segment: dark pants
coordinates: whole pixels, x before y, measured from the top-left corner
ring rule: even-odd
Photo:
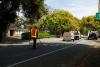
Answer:
[[[33,47],[36,48],[36,44],[37,38],[33,38]]]

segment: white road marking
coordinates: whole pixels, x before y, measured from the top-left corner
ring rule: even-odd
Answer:
[[[35,57],[33,57],[29,59],[18,62],[7,66],[5,67],[12,67],[18,65],[22,63],[24,63],[28,61],[36,59],[41,57],[44,56],[51,54],[55,52],[57,52],[61,50],[75,46],[77,44],[74,44],[74,45],[66,47],[53,51],[52,51],[48,53],[43,54]]]

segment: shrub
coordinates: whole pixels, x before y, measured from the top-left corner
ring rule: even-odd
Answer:
[[[26,33],[22,33],[21,38],[23,40],[27,40],[31,39],[31,33],[29,32],[24,32]],[[46,32],[39,32],[38,34],[38,38],[49,38],[50,36],[50,34]]]
[[[38,37],[39,38],[49,38],[50,36],[50,34],[46,32],[39,32]]]
[[[24,40],[29,40],[31,37],[31,33],[30,32],[26,32],[21,34],[21,39]]]

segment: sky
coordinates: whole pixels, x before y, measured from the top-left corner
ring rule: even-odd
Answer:
[[[46,4],[54,9],[62,9],[70,11],[73,15],[81,19],[83,16],[88,16],[97,14],[95,13],[98,12],[98,1],[100,0],[45,0],[45,4]]]

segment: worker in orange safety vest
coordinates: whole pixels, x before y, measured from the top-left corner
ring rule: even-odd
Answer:
[[[33,46],[31,47],[36,48],[36,43],[38,36],[38,30],[36,26],[34,26],[31,30],[31,36],[33,40]]]

